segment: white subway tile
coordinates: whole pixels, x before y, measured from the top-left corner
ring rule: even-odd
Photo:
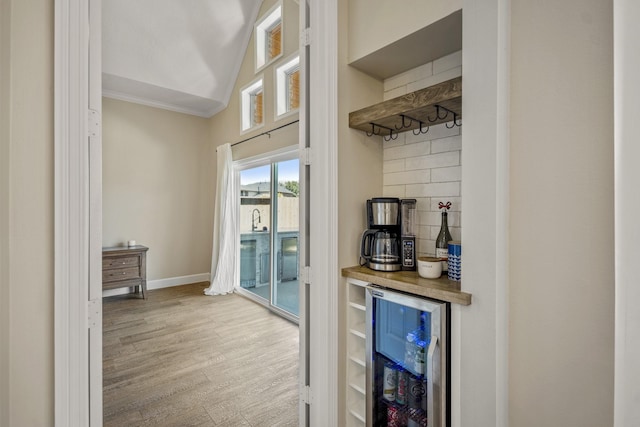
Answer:
[[[447,183],[414,184],[406,184],[406,197],[434,197],[451,195],[452,196],[460,196],[460,182],[449,182]]]
[[[416,224],[420,226],[426,224],[427,222],[427,216],[429,213],[429,211],[425,211],[420,209],[418,209],[418,213],[416,215]]]
[[[433,256],[435,253],[435,240],[422,238],[419,237],[417,247],[418,245],[418,256]]]
[[[458,151],[462,149],[461,140],[461,135],[456,135],[458,136],[453,136],[430,141],[432,142],[431,154],[453,151]]]
[[[455,166],[460,166],[460,151],[450,151],[452,152],[447,152],[423,156],[413,157],[406,156],[406,166],[407,170],[425,169]]]
[[[384,101],[398,97],[406,94],[407,90],[406,85],[404,85],[384,92],[383,97]]]
[[[423,225],[421,224],[417,226],[418,236],[425,236],[425,238],[431,236],[431,226],[427,225]]]
[[[438,219],[439,224],[436,226],[434,226],[430,227],[430,233],[428,236],[430,239],[437,240],[441,227],[441,218]]]
[[[421,217],[424,222],[421,223],[421,225],[434,226],[440,227],[441,223],[441,212],[437,211],[424,211],[422,216]]]
[[[461,166],[453,166],[455,167],[435,168],[431,170],[431,182],[440,182],[461,181]]]
[[[383,197],[391,197],[404,198],[405,196],[406,190],[406,186],[404,185],[384,185],[383,188]]]
[[[405,159],[399,159],[395,160],[383,161],[383,173],[385,174],[393,172],[399,172],[404,171],[406,170]]]
[[[451,228],[459,227],[460,225],[460,213],[458,212],[448,212],[447,219],[448,226],[451,230]]]
[[[418,212],[418,216],[420,213],[420,211],[424,211],[428,210],[431,205],[431,199],[429,198],[415,198],[416,200],[416,208]]]
[[[413,130],[405,132],[406,138],[406,143],[409,144],[414,143],[418,143],[432,140],[433,138],[431,137],[430,132],[423,133],[419,133],[420,132],[416,129],[417,130]],[[413,133],[415,132],[418,133],[417,135]]]
[[[436,75],[453,68],[462,66],[462,50],[458,50],[460,51],[455,52],[433,61],[433,74]]]
[[[384,80],[383,85],[383,90],[387,91],[398,87],[407,85],[409,83],[423,79],[433,74],[433,63],[429,62],[420,66]]]
[[[398,134],[396,139],[391,139],[385,140],[381,137],[381,143],[384,150],[385,150],[389,148],[405,145],[406,141],[405,136],[404,134]],[[383,152],[383,159],[384,157],[384,151]]]
[[[415,184],[430,182],[430,170],[413,170],[415,171],[410,171],[387,173],[383,175],[383,185],[390,185]]]
[[[460,77],[462,74],[462,67],[456,67],[434,75],[430,76],[414,82],[407,83],[407,93],[426,88],[427,87],[438,84],[456,77]]]
[[[444,123],[443,124],[432,126],[431,125],[426,133],[420,133],[416,136],[413,131],[409,131],[405,132],[406,136],[406,142],[407,144],[430,140],[431,141],[443,138],[446,138],[460,135],[460,127],[455,126],[451,129],[448,129]],[[415,130],[416,134],[419,131]]]
[[[429,154],[430,150],[430,142],[421,142],[423,143],[408,144],[400,146],[385,148],[383,152],[383,161],[394,160],[404,158],[406,159],[418,156]],[[417,169],[416,167],[411,169]]]
[[[417,228],[417,235],[420,239],[420,237],[425,238],[430,238],[431,233],[430,232],[430,228],[432,227],[425,225],[419,225]]]
[[[436,251],[436,240],[427,238],[418,238],[418,256],[433,256]]]

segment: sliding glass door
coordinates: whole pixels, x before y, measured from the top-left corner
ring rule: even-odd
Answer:
[[[299,312],[299,175],[299,163],[296,150],[284,154],[257,159],[247,164],[238,163],[237,168],[239,178],[240,270],[240,292],[257,300],[285,316],[297,319]]]

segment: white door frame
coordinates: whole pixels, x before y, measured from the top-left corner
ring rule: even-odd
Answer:
[[[340,274],[337,251],[338,245],[338,44],[338,0],[307,0],[306,4],[309,9],[310,44],[308,52],[309,71],[308,76],[309,100],[306,125],[301,121],[301,135],[309,141],[311,163],[309,184],[310,192],[309,217],[311,222],[309,256],[310,264],[308,325],[309,347],[309,417],[311,426],[339,426],[338,401],[338,290]],[[301,49],[301,61],[306,59],[307,53]],[[306,28],[305,21],[301,19],[301,28]],[[305,7],[305,2],[300,2],[301,9]]]
[[[96,268],[100,265],[98,247],[101,243],[100,205],[101,191],[99,179],[94,175],[101,160],[100,146],[90,150],[88,140],[100,144],[100,80],[100,21],[101,0],[56,0],[54,25],[55,41],[54,161],[55,173],[55,274],[54,323],[55,425],[59,427],[94,427],[102,425],[101,369],[94,369],[96,360],[101,362],[101,302]],[[309,78],[310,96],[309,110],[313,113],[307,121],[301,120],[301,135],[307,136],[313,159],[310,177],[311,197],[308,208],[314,226],[310,231],[310,237],[314,243],[310,248],[309,258],[313,273],[309,290],[311,322],[305,326],[310,335],[308,344],[303,338],[301,345],[309,345],[309,385],[314,389],[301,388],[309,407],[310,425],[337,425],[338,310],[337,207],[337,0],[301,2],[301,8],[309,13],[311,27],[325,29],[317,32],[308,56],[310,66],[314,71]],[[89,57],[89,43],[94,56]],[[300,419],[301,425],[306,425],[306,419]]]
[[[640,296],[640,287],[638,287],[638,265],[637,261],[640,251],[638,240],[640,229],[637,218],[640,214],[640,202],[637,196],[636,186],[640,179],[640,170],[637,166],[637,160],[640,156],[640,149],[637,143],[637,137],[640,131],[637,119],[640,112],[640,103],[637,97],[640,86],[635,73],[640,71],[640,61],[637,56],[637,41],[640,36],[640,30],[636,23],[640,15],[640,8],[636,0],[614,0],[614,87],[615,213],[615,352],[614,427],[623,427],[640,425],[640,409],[637,379],[640,374],[640,341],[638,337],[640,333],[640,316],[635,303]]]
[[[101,145],[101,85],[100,44],[101,0],[56,0],[55,7],[54,145],[55,237],[54,321],[55,325],[54,361],[55,391],[55,426],[85,426],[98,427],[102,425],[102,318],[101,259],[102,234]]]

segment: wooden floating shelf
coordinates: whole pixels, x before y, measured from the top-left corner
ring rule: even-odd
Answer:
[[[349,113],[349,127],[363,131],[369,135],[373,133],[377,135],[387,136],[420,128],[422,122],[423,129],[430,126],[454,121],[454,114],[457,122],[462,118],[462,78],[458,77],[453,79],[404,95]]]

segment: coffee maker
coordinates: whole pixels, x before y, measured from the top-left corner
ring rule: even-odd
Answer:
[[[384,271],[415,270],[415,238],[413,226],[415,219],[415,199],[408,199],[402,200],[397,198],[380,197],[366,200],[368,229],[364,231],[362,236],[360,256],[366,266],[374,270]],[[405,216],[403,221],[403,211]]]

